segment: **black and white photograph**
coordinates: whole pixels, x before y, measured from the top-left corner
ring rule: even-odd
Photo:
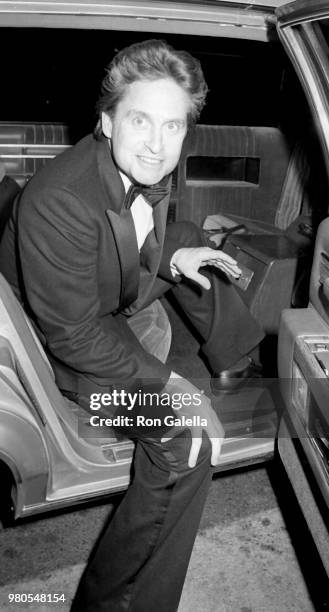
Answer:
[[[329,612],[329,1],[317,0],[0,0],[2,79],[0,119],[0,612]]]

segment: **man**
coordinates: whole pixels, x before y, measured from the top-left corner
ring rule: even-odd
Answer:
[[[198,390],[188,381],[180,377],[146,350],[129,325],[156,298],[170,288],[204,341],[203,351],[213,372],[213,389],[235,386],[234,378],[251,374],[253,367],[248,354],[260,341],[263,334],[221,271],[236,277],[240,271],[235,261],[224,253],[204,246],[201,232],[189,222],[166,225],[171,173],[177,164],[188,127],[197,119],[205,100],[207,89],[199,63],[187,53],[176,51],[162,41],[150,40],[124,49],[114,58],[103,81],[102,94],[98,103],[99,121],[94,136],[88,136],[37,174],[27,186],[5,234],[0,253],[1,269],[28,310],[42,337],[55,372],[57,384],[65,394],[86,407],[92,394],[121,389],[156,391],[161,397],[184,393],[192,398]],[[133,426],[124,431],[137,442],[131,485],[92,557],[80,584],[72,609],[76,612],[176,610],[195,536],[211,477],[210,464],[217,465],[224,433],[207,397],[199,393],[198,402],[176,408],[164,405],[155,409],[142,399],[132,412]],[[167,428],[164,417],[172,415],[201,417],[201,425]],[[162,423],[146,430],[138,426],[136,415],[154,416],[155,410]],[[218,277],[209,273],[209,265],[220,271]],[[128,414],[123,404],[116,413]]]

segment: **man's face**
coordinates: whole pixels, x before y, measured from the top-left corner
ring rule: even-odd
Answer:
[[[106,113],[102,113],[102,126],[105,136],[111,139],[112,153],[117,166],[133,181],[146,185],[152,185],[158,182],[175,168],[178,162],[183,142],[187,129],[187,116],[190,106],[190,100],[184,90],[171,79],[160,79],[155,81],[136,81],[127,86],[123,99],[118,104],[114,115],[111,119]]]

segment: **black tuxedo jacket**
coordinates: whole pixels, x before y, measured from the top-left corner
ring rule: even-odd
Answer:
[[[34,177],[24,190],[14,217],[3,238],[0,255],[0,268],[28,308],[38,328],[44,336],[46,350],[54,368],[57,382],[60,388],[85,394],[106,391],[110,385],[120,385],[120,381],[125,380],[128,386],[142,385],[146,387],[149,380],[157,380],[164,385],[170,373],[167,367],[144,350],[128,326],[126,318],[119,313],[124,307],[132,312],[141,308],[157,276],[173,281],[169,265],[172,254],[180,245],[164,238],[169,195],[154,208],[155,239],[150,246],[152,257],[145,247],[139,254],[132,216],[123,206],[125,195],[123,183],[113,162],[107,140],[97,141],[90,135],[51,162]]]

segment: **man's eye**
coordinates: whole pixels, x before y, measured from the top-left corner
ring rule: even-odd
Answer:
[[[174,133],[178,132],[180,128],[180,124],[178,122],[172,121],[167,123],[167,129],[170,133]]]
[[[138,128],[142,128],[146,126],[146,122],[145,118],[144,118],[140,116],[137,116],[133,118],[132,122],[134,126]]]

